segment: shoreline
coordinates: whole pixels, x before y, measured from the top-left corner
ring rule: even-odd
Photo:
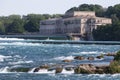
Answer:
[[[46,35],[32,34],[17,34],[15,35],[0,35],[1,38],[17,38],[30,39],[36,39],[41,40],[46,39],[50,38],[49,39],[62,40],[68,40],[68,39],[67,35],[58,35],[60,34],[56,35]]]
[[[33,35],[29,34],[27,35],[0,35],[1,38],[18,38],[29,39],[33,39],[37,41],[33,41],[31,42],[36,43],[51,44],[89,44],[104,45],[120,45],[120,41],[88,41],[74,40],[69,40],[67,36],[65,35],[41,35],[31,34]]]
[[[94,44],[97,45],[120,45],[120,42],[118,41],[80,41],[66,40],[41,40],[37,41],[33,41],[33,43],[37,43],[50,44],[81,44],[90,45]]]

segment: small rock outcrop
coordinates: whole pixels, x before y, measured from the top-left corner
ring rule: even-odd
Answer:
[[[65,59],[67,60],[63,60],[62,62],[67,62],[65,63],[69,62],[72,62],[72,60]]]
[[[58,69],[57,67],[55,73],[61,73],[63,69],[64,68],[59,67]]]
[[[40,69],[41,68],[35,68],[33,72],[38,72]]]
[[[79,66],[75,68],[74,72],[77,74],[83,73],[81,74],[91,74],[95,73],[96,67],[90,64],[83,64],[79,65]]]
[[[113,56],[113,57],[117,55],[114,53],[108,53],[104,55],[107,56]]]
[[[74,59],[78,60],[82,60],[86,59],[82,56],[77,56],[75,57],[74,58]]]
[[[89,57],[86,59],[90,60],[94,60],[94,57]]]
[[[95,57],[99,59],[104,58],[104,54],[100,54],[102,55]]]
[[[41,69],[48,69],[50,67],[46,64],[44,65],[42,65],[36,68],[35,69],[33,72],[37,72]]]
[[[45,64],[46,65],[42,65],[38,68],[43,69],[48,69],[49,67],[49,65]]]
[[[26,68],[21,67],[17,68],[14,68],[10,69],[10,72],[27,72],[31,69],[30,68]]]

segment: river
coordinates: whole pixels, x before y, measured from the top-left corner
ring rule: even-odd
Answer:
[[[73,72],[69,72],[71,73],[65,71],[59,74],[55,74],[54,72],[49,72],[44,70],[40,72],[36,72],[36,73],[31,71],[25,72],[11,72],[8,70],[12,68],[23,67],[31,68],[31,70],[43,64],[63,64],[67,65],[70,63],[63,63],[62,60],[67,59],[73,60],[75,56],[83,56],[87,58],[87,57],[91,56],[95,57],[101,54],[114,53],[120,50],[120,45],[106,45],[96,44],[98,45],[92,44],[44,44],[39,42],[39,40],[20,39],[14,38],[0,38],[0,80],[120,80],[120,74],[74,74]],[[75,61],[71,63],[70,64],[74,65],[86,63],[90,63],[94,65],[109,65],[110,61],[114,58],[112,57],[106,57],[106,58],[98,60],[99,59],[95,59],[94,61],[85,60],[81,61]]]

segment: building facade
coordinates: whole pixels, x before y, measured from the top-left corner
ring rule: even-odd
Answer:
[[[73,12],[69,12],[65,13],[65,15],[63,17],[59,18],[50,19],[41,21],[40,24],[40,34],[43,35],[48,35],[63,34],[69,34],[73,33],[71,34],[77,33],[81,35],[87,34],[91,34],[91,33],[93,29],[97,29],[98,26],[101,25],[111,24],[112,23],[111,19],[108,18],[98,17],[95,16],[95,12],[89,11],[75,11]]]

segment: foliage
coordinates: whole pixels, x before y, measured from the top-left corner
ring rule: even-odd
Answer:
[[[120,20],[120,4],[118,4],[116,5],[112,7],[113,6],[108,7],[108,8],[105,14],[107,15],[105,16],[111,17],[113,14],[117,16],[116,17]]]
[[[1,16],[0,19],[0,34],[14,34],[19,33],[20,34],[26,32],[24,33],[29,32],[39,32],[39,29],[40,25],[39,24],[41,20],[44,20],[50,18],[60,17],[62,15],[58,14],[52,14],[54,15],[45,14],[29,14],[27,15],[25,17],[25,14],[22,18],[20,15],[15,15],[5,16]]]
[[[118,4],[116,5],[112,7],[113,6],[108,7],[107,11],[105,12],[105,16],[106,16],[112,19],[112,25],[109,25],[101,26],[97,29],[93,31],[93,35],[95,40],[103,40],[116,41],[120,41],[120,4]]]
[[[5,32],[5,28],[2,22],[0,22],[0,34],[4,34]]]
[[[6,32],[9,33],[23,33],[24,32],[23,23],[21,19],[17,19],[15,20],[6,28]]]
[[[119,61],[120,61],[120,52],[119,50],[114,58],[114,60]]]
[[[33,19],[31,20],[29,20],[24,26],[25,30],[29,32],[38,32],[39,30],[39,20]]]
[[[76,11],[95,11],[97,16],[104,16],[105,11],[106,9],[99,5],[97,5],[89,4],[91,5],[87,4],[83,4],[78,7],[72,7],[71,9],[67,10],[67,12]]]
[[[93,36],[95,40],[100,41],[98,40],[105,41],[120,41],[120,25],[118,22],[117,24],[107,25],[98,27],[96,30],[93,30]]]
[[[120,73],[120,61],[113,61],[112,63],[111,61],[110,68],[110,73]]]
[[[119,50],[116,54],[115,58],[114,56],[114,61],[110,63],[110,73],[120,73],[120,52]]]

